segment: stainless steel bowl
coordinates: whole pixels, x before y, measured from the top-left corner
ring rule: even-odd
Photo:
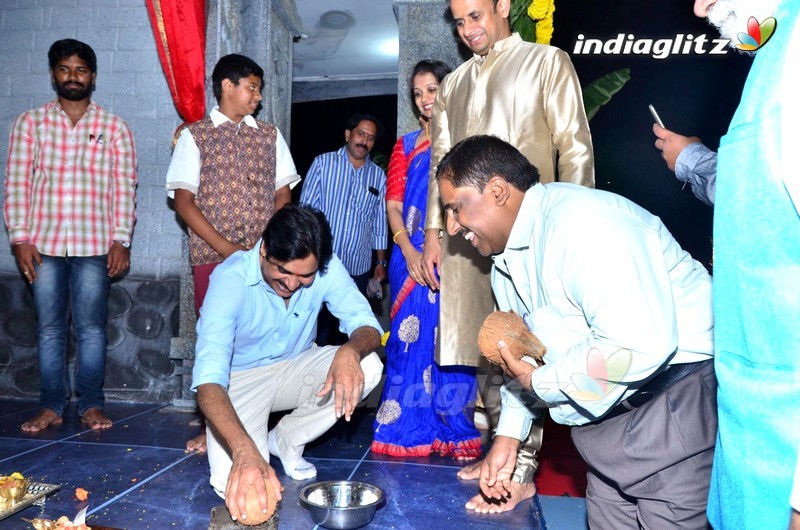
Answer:
[[[337,530],[350,530],[363,527],[371,522],[377,509],[385,502],[385,494],[381,488],[367,483],[355,481],[325,481],[312,484],[302,489],[300,493],[300,501],[309,511],[315,523],[325,528]]]

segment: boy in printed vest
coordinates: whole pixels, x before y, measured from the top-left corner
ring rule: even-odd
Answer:
[[[193,273],[195,309],[199,315],[213,269],[230,255],[239,250],[247,250],[257,244],[271,215],[291,200],[291,188],[300,181],[287,144],[275,125],[253,118],[262,100],[263,69],[250,58],[235,53],[220,58],[212,74],[213,93],[218,103],[207,117],[184,128],[177,141],[166,177],[167,195],[174,200],[174,208],[188,227],[190,261]],[[187,441],[187,450],[205,451],[205,435]]]

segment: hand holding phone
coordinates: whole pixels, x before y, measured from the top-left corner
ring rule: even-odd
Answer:
[[[652,104],[648,106],[648,107],[655,121],[660,127],[665,128],[664,124]]]

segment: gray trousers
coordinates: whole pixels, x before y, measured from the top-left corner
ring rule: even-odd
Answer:
[[[576,447],[589,466],[587,474],[588,485],[586,498],[589,526],[594,529],[707,529],[706,508],[717,428],[716,383],[712,360],[636,410],[599,423],[572,428],[571,435]]]

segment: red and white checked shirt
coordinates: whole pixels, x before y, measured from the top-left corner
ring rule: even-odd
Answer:
[[[130,242],[135,218],[136,157],[133,137],[125,122],[92,102],[75,127],[57,100],[21,114],[13,124],[10,136],[5,191],[4,214],[11,244],[28,240],[43,254],[54,256],[95,256],[107,254],[114,241]]]

